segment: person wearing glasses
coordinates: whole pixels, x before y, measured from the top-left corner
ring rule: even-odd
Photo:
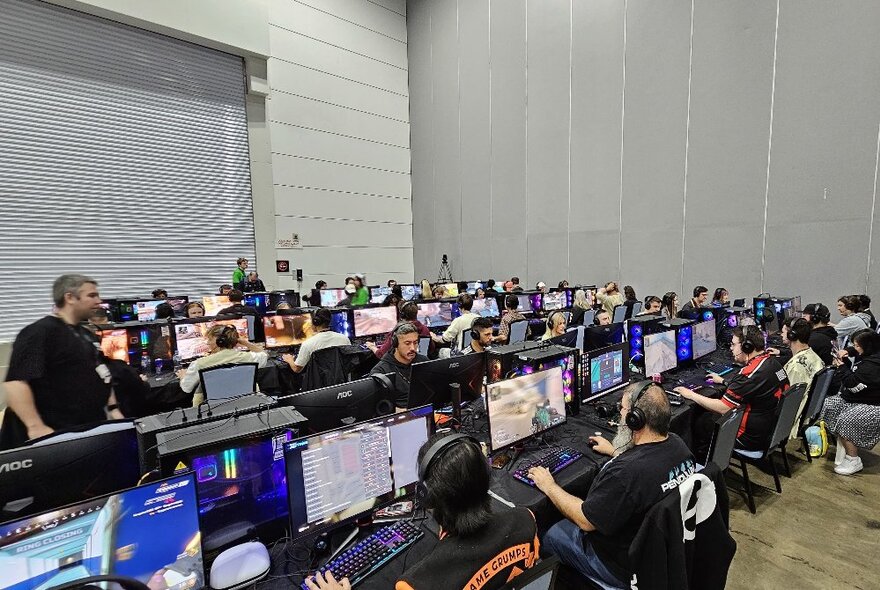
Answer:
[[[703,395],[683,386],[676,387],[675,391],[706,410],[695,419],[693,437],[694,454],[699,461],[707,457],[715,419],[735,408],[744,408],[744,417],[736,437],[736,447],[747,451],[765,450],[775,419],[775,414],[779,401],[789,387],[789,381],[784,369],[777,359],[765,350],[764,335],[758,327],[746,325],[734,328],[730,347],[735,362],[745,366],[727,382],[717,374],[709,374],[713,382],[724,387],[723,393],[720,398]]]

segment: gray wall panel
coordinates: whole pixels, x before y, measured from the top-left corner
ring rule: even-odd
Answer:
[[[571,131],[571,206],[569,222],[569,280],[579,282],[599,282],[619,277],[618,256],[621,138],[621,113],[623,97],[624,51],[624,3],[617,0],[602,0],[595,2],[573,2],[573,35],[571,84],[572,88]]]
[[[636,281],[650,285],[671,285],[670,290],[677,290],[680,284],[682,224],[689,62],[690,22],[690,2],[681,1],[658,3],[647,0],[630,0],[627,13],[626,82],[624,132],[621,252],[621,280],[625,283]]]
[[[768,215],[764,289],[773,292],[810,293],[812,297],[831,303],[841,294],[862,292],[864,288],[877,136],[879,72],[876,62],[880,49],[876,28],[880,18],[880,5],[873,3],[782,2],[780,13],[775,104]],[[840,64],[850,63],[861,72],[857,77]],[[816,261],[820,261],[822,281],[816,281]]]
[[[528,134],[527,157],[527,256],[525,278],[530,286],[540,280],[555,283],[568,275],[569,159],[569,119],[571,33],[570,0],[528,0],[527,5],[528,40],[527,49]]]
[[[687,298],[695,285],[702,284],[712,290],[720,285],[728,288],[735,299],[760,292],[761,243],[769,132],[776,8],[775,2],[759,0],[733,3],[722,0],[695,3],[687,188],[685,252],[683,270],[683,291]],[[751,64],[749,68],[737,67],[743,62]]]
[[[434,202],[433,181],[433,128],[432,105],[432,79],[430,3],[426,0],[410,3],[407,20],[409,36],[408,60],[420,66],[410,71],[411,159],[412,178],[414,263],[415,281],[427,277],[437,269],[431,269],[433,258],[433,206]]]
[[[489,278],[484,276],[492,267],[489,233],[491,215],[490,192],[491,131],[490,126],[489,48],[489,29],[490,25],[489,0],[458,0],[460,52],[465,58],[460,60],[460,136],[462,215],[461,240],[464,255],[461,260],[460,275],[465,278]]]
[[[460,269],[461,213],[461,191],[459,125],[458,41],[456,0],[431,0],[431,30],[433,69],[433,102],[432,115],[433,119],[434,211],[434,228],[433,239],[435,247],[433,270],[430,265],[428,276],[434,281],[441,254],[447,254],[454,270]]]
[[[490,272],[498,278],[524,274],[527,256],[526,243],[526,176],[526,0],[491,0],[491,124],[492,144],[491,175],[491,204],[492,210],[491,245],[493,266]]]

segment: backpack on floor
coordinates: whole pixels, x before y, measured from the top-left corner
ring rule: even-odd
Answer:
[[[808,445],[808,451],[811,457],[816,458],[823,457],[827,453],[828,447],[827,433],[824,421],[820,421],[818,424],[807,428],[805,434]]]

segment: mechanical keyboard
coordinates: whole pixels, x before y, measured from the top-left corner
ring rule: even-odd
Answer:
[[[577,460],[583,457],[583,453],[568,447],[563,446],[544,455],[517,469],[513,474],[514,478],[528,485],[534,487],[535,485],[532,479],[528,477],[528,473],[531,468],[541,466],[546,467],[554,475]]]
[[[712,361],[707,361],[705,364],[706,371],[721,375],[734,371],[736,367],[728,365],[723,363],[719,363]]]
[[[408,521],[401,521],[381,528],[319,569],[322,574],[331,571],[337,581],[347,577],[353,587],[379,569],[394,557],[413,544],[424,535],[420,527]],[[304,590],[308,590],[304,580],[300,587]]]

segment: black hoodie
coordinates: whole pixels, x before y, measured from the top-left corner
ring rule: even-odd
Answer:
[[[392,349],[386,353],[370,372],[370,374],[382,373],[383,374],[394,374],[394,380],[396,395],[395,402],[395,406],[399,408],[406,408],[408,400],[410,388],[411,368],[413,363],[427,361],[428,358],[417,353],[411,364],[407,365],[402,363],[397,360]]]
[[[861,403],[871,405],[880,405],[880,352],[860,359],[851,368],[847,365],[843,365],[836,370],[842,382],[841,397],[846,401],[852,403]]]
[[[827,365],[832,365],[832,347],[838,336],[837,332],[832,326],[824,326],[817,328],[813,328],[808,343],[813,350],[823,361]]]

